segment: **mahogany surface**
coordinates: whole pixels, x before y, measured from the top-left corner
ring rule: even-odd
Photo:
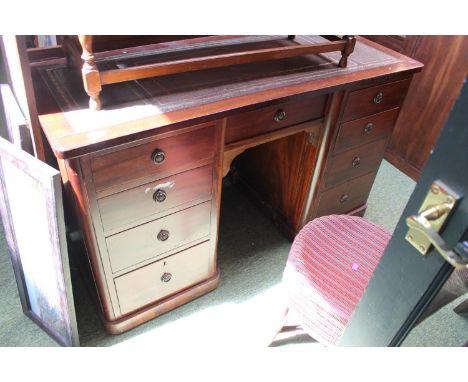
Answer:
[[[154,180],[187,170],[212,159],[214,155],[214,125],[195,130],[190,134],[182,134],[177,136],[154,141],[128,148],[123,152],[119,150],[95,157],[90,161],[94,184],[97,192],[101,196],[108,193],[104,190],[111,188],[113,191],[126,189],[131,185],[140,184],[147,179]],[[165,158],[162,163],[154,163],[151,156],[157,150],[164,152]]]
[[[326,100],[326,96],[318,97],[306,97],[302,100],[293,102],[289,102],[267,107],[233,116],[227,118],[226,133],[225,143],[227,144],[262,134],[267,132],[277,130],[289,126],[323,117]]]
[[[334,156],[330,159],[326,168],[327,175],[324,178],[322,189],[327,189],[335,186],[345,180],[359,176],[378,169],[388,140],[384,139],[362,146],[349,150]]]
[[[415,180],[417,180],[429,157],[433,147],[459,94],[468,72],[468,36],[405,36],[406,45],[401,52],[421,62],[425,65],[423,72],[415,76],[410,89],[399,119],[396,124],[395,129],[386,151],[385,158],[402,171]],[[387,41],[377,40],[386,44]]]
[[[336,52],[233,66],[145,79],[110,85],[102,95],[103,111],[88,111],[87,96],[82,87],[80,75],[62,65],[35,67],[36,89],[53,98],[39,102],[45,112],[39,116],[42,127],[60,166],[67,193],[74,202],[77,217],[81,225],[106,328],[113,333],[127,330],[215,288],[219,278],[216,261],[222,178],[231,168],[231,178],[236,179],[256,198],[291,238],[310,220],[322,213],[362,214],[366,207],[366,200],[412,76],[422,66],[417,62],[358,37],[353,54],[349,56],[347,68],[337,67],[342,54]],[[255,50],[276,44],[293,43],[282,36],[235,36],[221,40],[200,37],[197,48],[212,53],[244,44]],[[109,68],[142,63],[159,55],[182,57],[196,54],[181,43],[157,47],[155,52],[135,49],[134,57],[102,56],[96,65]],[[165,266],[174,260],[176,270],[168,272],[176,277],[158,284]],[[294,42],[321,42],[320,36],[296,36]],[[166,194],[162,202],[155,201],[154,196],[164,183]],[[157,149],[165,153],[160,164],[153,161]],[[372,103],[377,91],[384,93],[381,102]],[[368,122],[374,123],[374,128],[364,134],[363,130]],[[168,238],[160,241],[157,235],[168,230]],[[360,157],[359,164],[351,166],[356,156]]]
[[[344,182],[335,187],[319,194],[316,210],[314,214],[317,217],[332,214],[343,214],[353,210],[365,204],[373,183],[376,176],[376,171]]]
[[[109,254],[112,271],[116,272],[150,259],[155,259],[165,253],[181,246],[195,241],[208,236],[210,232],[210,221],[211,203],[209,201],[198,205],[144,224],[106,238],[106,242]],[[162,239],[158,236],[164,231],[167,232],[167,239]]]
[[[397,108],[344,123],[341,126],[334,147],[333,152],[338,153],[358,145],[368,143],[383,138],[388,138],[391,134],[400,110]]]
[[[146,266],[137,270],[116,278],[115,281],[118,294],[119,294],[122,312],[125,314],[142,307],[165,296],[173,294],[181,290],[189,287],[212,276],[210,269],[209,242],[205,242],[199,245]],[[170,274],[172,279],[166,283],[163,279],[163,274]]]
[[[345,122],[367,116],[400,106],[411,81],[409,80],[398,81],[398,82],[375,86],[355,91],[350,93],[347,106],[343,116],[343,122]],[[379,95],[381,95],[381,100],[379,101]]]
[[[122,230],[130,224],[137,224],[153,217],[157,217],[170,211],[175,208],[182,206],[188,206],[192,203],[211,199],[212,193],[211,183],[213,176],[213,172],[210,165],[206,165],[201,167],[164,178],[121,192],[98,199],[98,204],[104,230],[107,232],[118,229]],[[158,201],[156,194],[162,195]]]

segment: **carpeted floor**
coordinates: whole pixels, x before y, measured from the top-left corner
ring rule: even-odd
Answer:
[[[94,306],[72,266],[72,270],[78,327],[82,346],[137,346],[158,343],[170,348],[182,346],[239,347],[264,347],[272,332],[272,318],[278,314],[281,304],[281,292],[280,283],[282,272],[291,244],[259,210],[235,188],[226,183],[223,189],[218,257],[221,276],[220,286],[212,292],[126,333],[115,336],[106,333],[100,323]],[[0,237],[0,346],[56,346],[54,342],[22,313],[13,272],[6,250],[3,233]],[[414,182],[384,160],[370,196],[366,218],[392,231],[414,187]],[[414,330],[411,337],[411,346],[460,346],[460,332],[456,330],[446,335],[436,337],[432,334],[442,320],[447,320],[447,315],[428,324],[426,329]],[[289,336],[285,333],[275,342],[275,346],[300,347],[321,346],[306,335]]]

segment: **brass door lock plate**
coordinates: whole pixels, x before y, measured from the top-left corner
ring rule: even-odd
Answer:
[[[440,232],[440,231],[460,197],[460,196],[440,181],[434,181],[431,186],[419,210],[418,215],[424,217],[431,225],[435,232]],[[406,240],[414,246],[421,254],[426,255],[431,248],[431,242],[427,235],[420,230],[410,228],[405,236]]]

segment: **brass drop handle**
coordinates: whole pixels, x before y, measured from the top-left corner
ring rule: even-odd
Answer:
[[[284,120],[286,116],[286,112],[284,110],[280,109],[275,113],[274,118],[274,119],[276,122],[280,122]]]
[[[169,231],[163,229],[158,233],[157,238],[158,240],[162,241],[166,241],[169,237]]]
[[[367,134],[371,132],[374,128],[374,124],[370,122],[366,124],[363,130],[364,133]]]
[[[153,197],[153,199],[156,203],[157,202],[161,203],[165,201],[167,197],[167,193],[163,190],[162,189],[158,189],[154,192]]]
[[[380,92],[378,94],[374,96],[373,101],[376,104],[378,104],[382,102],[383,98],[383,94],[384,93]]]
[[[349,198],[349,196],[347,194],[343,194],[340,198],[340,203],[345,203]]]
[[[172,274],[167,272],[164,272],[161,277],[161,281],[166,283],[170,281],[172,277]]]
[[[359,157],[354,157],[353,161],[352,162],[352,166],[355,167],[359,166],[361,162],[361,158]]]
[[[430,221],[437,219],[444,214],[448,213],[450,206],[448,203],[437,205],[425,210],[418,215],[409,216],[406,221],[408,227],[422,233],[427,240],[432,244],[440,255],[456,269],[468,269],[468,260],[464,258],[449,248],[448,244],[445,241],[434,229]]]
[[[160,164],[164,162],[166,157],[164,151],[159,149],[156,149],[151,155],[151,157],[152,161],[156,164]]]

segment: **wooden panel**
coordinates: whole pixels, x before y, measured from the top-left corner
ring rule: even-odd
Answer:
[[[351,211],[365,204],[375,178],[376,172],[370,173],[347,182],[343,183],[336,187],[330,189],[323,193],[319,194],[318,201],[318,206],[315,215],[317,217],[332,214],[343,214]]]
[[[345,122],[374,114],[400,106],[403,100],[411,80],[406,80],[383,84],[367,88],[354,91],[350,93],[346,107],[344,112],[342,121]],[[381,94],[381,98],[379,98],[379,94]]]
[[[192,201],[211,198],[212,190],[212,180],[213,172],[211,164],[203,167],[158,180],[160,181],[145,184],[139,187],[135,188],[105,197],[98,200],[102,223],[105,231],[121,227],[140,219],[146,218]],[[159,195],[159,200],[155,195]]]
[[[352,121],[342,124],[339,131],[335,144],[334,153],[338,153],[357,146],[368,143],[375,140],[384,139],[388,138],[391,134],[396,120],[399,114],[399,107],[391,110]]]
[[[55,340],[63,345],[70,346],[80,345],[76,322],[67,248],[60,176],[58,171],[45,164],[2,138],[0,138],[0,214],[5,232],[5,236],[14,271],[23,312],[35,322]]]
[[[324,114],[324,109],[327,97],[321,96],[319,97],[309,97],[297,101],[284,103],[240,114],[227,118],[226,133],[225,143],[227,144],[247,138],[253,137],[261,134],[322,117]],[[281,112],[285,112],[282,120],[277,119]]]
[[[328,162],[324,176],[324,181],[322,189],[328,189],[337,185],[342,182],[377,170],[380,164],[387,143],[386,139],[362,146],[342,153],[332,157]]]
[[[423,72],[415,76],[393,133],[387,149],[385,158],[416,181],[426,162],[460,90],[468,70],[468,36],[414,36],[418,38],[414,51],[405,52],[425,64]]]
[[[187,133],[164,139],[159,140],[106,154],[92,159],[91,166],[95,188],[98,194],[106,189],[118,186],[118,189],[125,189],[135,181],[147,178],[158,179],[195,167],[205,161],[214,157],[214,126],[210,126]],[[153,162],[152,156],[158,149],[164,153],[164,160],[160,163]]]
[[[248,191],[265,206],[276,221],[281,225],[285,221],[290,226],[284,231],[289,230],[288,236],[299,227],[303,212],[303,206],[307,197],[317,155],[318,148],[309,142],[309,135],[305,133],[300,133],[250,149],[236,159],[234,163],[234,178],[239,179],[244,186],[248,187]]]
[[[112,270],[115,272],[155,257],[183,245],[202,238],[210,234],[210,227],[211,202],[206,202],[199,205],[120,233],[109,237],[106,239]],[[164,230],[168,232],[168,238],[164,241],[157,236]]]
[[[116,286],[122,313],[127,313],[198,283],[210,277],[210,249],[209,241],[199,245],[122,276],[115,279]],[[170,273],[170,280],[166,281],[169,277]],[[166,274],[166,278],[162,276]]]

